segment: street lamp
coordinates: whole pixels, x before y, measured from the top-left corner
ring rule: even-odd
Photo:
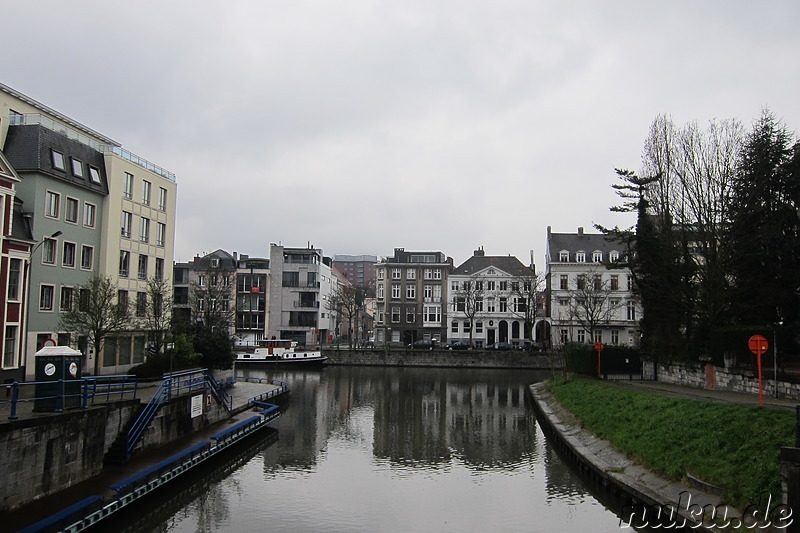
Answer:
[[[60,230],[50,235],[44,237],[34,245],[30,252],[29,258],[25,265],[26,304],[24,310],[24,349],[26,368],[27,366],[28,336],[28,325],[31,303],[30,292],[31,294],[31,279],[30,275],[31,269],[30,267],[33,260],[34,254],[38,248],[48,240],[53,239],[63,234]]]

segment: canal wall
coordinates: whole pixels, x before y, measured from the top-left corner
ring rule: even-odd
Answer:
[[[582,428],[579,422],[555,400],[545,383],[538,383],[528,387],[538,422],[554,446],[572,462],[602,490],[611,494],[623,503],[619,516],[621,527],[628,527],[634,521],[633,526],[669,527],[660,522],[666,515],[676,522],[669,528],[678,531],[719,531],[713,524],[713,518],[725,515],[728,520],[742,516],[739,511],[724,504],[718,494],[664,479],[645,469],[614,448],[611,444]]]
[[[0,423],[0,470],[3,474],[3,489],[0,493],[0,512],[13,510],[38,499],[55,493],[99,474],[102,470],[105,456],[118,436],[127,430],[131,418],[138,412],[142,401],[137,399],[116,401],[84,409],[75,409],[56,414],[41,414]],[[208,406],[204,399],[202,415],[192,417],[192,394],[175,398],[162,406],[134,450],[134,454],[154,449],[187,436],[205,427],[230,417],[230,413],[214,401]]]
[[[475,368],[528,369],[541,369],[562,368],[562,362],[560,355],[541,352],[532,353],[519,351],[447,350],[362,349],[356,350],[338,349],[324,349],[322,353],[328,358],[326,364],[337,365],[384,366],[435,367]]]
[[[648,376],[656,375],[659,382],[709,389],[754,394],[759,394],[758,377],[751,372],[747,373],[714,365],[709,363],[700,367],[696,367],[679,364],[658,364],[651,362],[643,362],[643,375]],[[786,399],[800,400],[800,384],[783,381],[777,381],[777,396],[775,396],[776,382],[771,379],[763,379],[763,393],[768,395]]]

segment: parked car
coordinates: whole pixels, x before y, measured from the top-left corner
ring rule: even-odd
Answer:
[[[428,339],[422,339],[414,342],[408,345],[408,348],[412,349],[429,350],[433,350],[436,346],[436,341]]]
[[[445,346],[446,349],[451,350],[468,350],[473,347],[467,342],[461,341],[455,341]]]
[[[491,350],[508,351],[513,349],[512,345],[506,342],[497,342],[486,346],[486,350]]]

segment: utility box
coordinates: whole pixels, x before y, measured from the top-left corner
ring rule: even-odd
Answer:
[[[35,392],[34,411],[41,412],[51,412],[63,409],[79,407],[81,403],[81,373],[82,353],[67,346],[46,346],[35,353]]]

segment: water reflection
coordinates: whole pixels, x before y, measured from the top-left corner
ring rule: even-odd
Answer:
[[[472,531],[505,529],[513,531],[618,531],[618,519],[588,491],[582,480],[548,445],[527,402],[526,387],[543,376],[534,372],[493,370],[331,367],[320,370],[281,371],[271,375],[291,384],[291,398],[283,405],[284,415],[273,424],[279,433],[276,444],[261,447],[227,476],[196,484],[188,502],[157,509],[159,525],[130,531]],[[240,370],[241,375],[265,376],[264,370]]]

